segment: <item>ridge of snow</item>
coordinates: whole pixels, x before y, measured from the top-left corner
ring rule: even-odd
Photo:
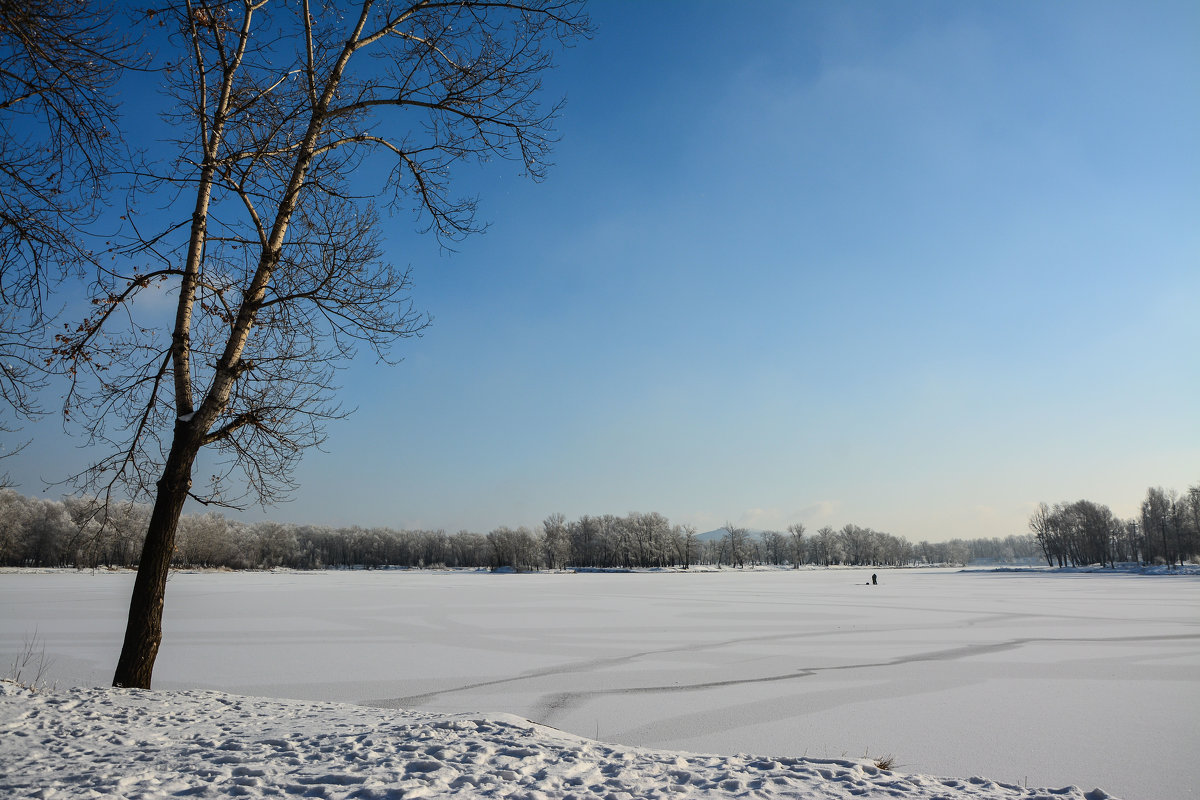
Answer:
[[[555,798],[806,798],[810,800],[844,800],[863,796],[937,800],[1012,800],[1114,800],[1103,790],[1025,788],[979,778],[944,778],[881,770],[871,760],[699,755],[604,744],[506,714],[441,714],[324,703],[253,698],[208,691],[148,691],[96,688],[39,691],[0,680],[0,795],[13,798],[123,797],[132,799],[181,795],[201,798],[314,796],[332,798],[505,797],[544,800]]]

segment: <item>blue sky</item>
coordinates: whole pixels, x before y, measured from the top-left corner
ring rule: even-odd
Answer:
[[[656,510],[706,531],[730,520],[761,528],[855,522],[916,540],[1020,534],[1036,502],[1093,498],[1130,517],[1150,484],[1183,489],[1200,481],[1200,10],[1195,2],[827,3],[593,2],[596,38],[565,53],[545,85],[568,99],[549,180],[532,185],[505,161],[462,175],[462,192],[478,192],[490,230],[446,254],[403,217],[388,220],[389,257],[416,270],[415,303],[436,318],[426,337],[400,345],[405,361],[393,369],[361,357],[342,377],[351,419],[331,425],[326,450],[304,458],[295,499],[265,515],[294,521],[485,530],[501,525],[536,524],[546,516]],[[29,428],[38,444],[7,468],[32,494],[68,460],[53,421]]]

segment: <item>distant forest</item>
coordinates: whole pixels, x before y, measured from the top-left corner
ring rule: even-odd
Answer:
[[[740,567],[756,565],[891,566],[1042,563],[1055,566],[1183,563],[1200,555],[1200,487],[1182,492],[1150,488],[1137,519],[1120,520],[1108,507],[1087,500],[1040,506],[1029,521],[1029,534],[993,538],[911,543],[906,538],[852,524],[809,531],[799,523],[783,531],[754,532],[728,523],[719,535],[699,536],[693,527],[674,525],[659,512],[588,516],[569,522],[561,513],[548,516],[539,529],[499,527],[487,533],[303,525],[265,521],[246,524],[214,512],[182,516],[178,529],[173,565],[179,567],[242,569],[402,568],[639,569],[717,565]],[[0,490],[0,566],[100,568],[136,566],[149,516],[149,506],[130,503],[104,505],[92,499],[67,498],[62,501],[25,497],[10,489]]]

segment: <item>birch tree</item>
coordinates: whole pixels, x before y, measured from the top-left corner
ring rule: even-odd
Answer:
[[[396,341],[421,334],[428,322],[410,303],[411,274],[385,261],[375,195],[399,211],[415,211],[422,229],[449,244],[479,229],[475,199],[455,197],[450,182],[457,163],[511,157],[535,180],[544,176],[559,105],[539,102],[540,79],[558,48],[589,32],[577,0],[414,2],[363,0],[355,4],[309,0],[179,0],[154,15],[170,34],[175,58],[166,76],[171,98],[165,116],[177,132],[172,162],[141,169],[129,217],[134,234],[100,272],[91,292],[95,313],[58,337],[56,351],[72,381],[63,411],[82,422],[103,457],[77,481],[106,499],[121,494],[153,502],[114,685],[149,688],[159,646],[166,580],[181,512],[188,497],[217,507],[272,503],[292,490],[291,473],[303,451],[323,441],[325,423],[342,416],[333,381],[335,372],[362,346],[389,363]],[[175,302],[170,326],[151,325],[138,301]],[[145,211],[162,197],[182,200],[162,214]],[[193,482],[200,452],[210,477]],[[378,187],[363,184],[366,171],[386,176]]]

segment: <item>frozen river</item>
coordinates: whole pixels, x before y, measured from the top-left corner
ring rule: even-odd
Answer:
[[[481,573],[367,572],[174,574],[168,585],[165,637],[155,673],[156,688],[208,688],[245,694],[439,710],[510,712],[585,736],[626,744],[698,752],[825,756],[893,755],[902,771],[989,778],[1039,786],[1100,786],[1129,800],[1200,797],[1192,767],[1200,736],[1200,578],[1115,574],[978,573],[935,570],[880,571],[880,586],[869,586],[870,571],[841,570],[737,572],[708,573],[494,575]],[[53,662],[49,678],[62,684],[107,685],[120,647],[131,573],[0,574],[0,654],[5,668],[35,631]]]

